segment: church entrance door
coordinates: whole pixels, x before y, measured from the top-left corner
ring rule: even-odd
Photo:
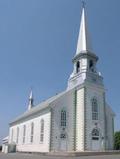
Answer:
[[[100,151],[100,144],[99,140],[92,140],[92,150],[95,151]]]
[[[64,133],[60,135],[60,151],[67,151],[67,138],[66,133],[65,135]]]
[[[100,151],[100,138],[99,134],[100,134],[98,129],[94,128],[96,129],[93,129],[92,134],[92,150],[95,151]]]

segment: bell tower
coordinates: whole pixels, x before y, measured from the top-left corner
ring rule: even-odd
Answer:
[[[93,52],[90,38],[88,30],[87,22],[86,18],[85,5],[83,1],[82,15],[81,16],[80,28],[79,33],[77,46],[76,53],[72,61],[74,66],[73,71],[68,81],[68,88],[66,89],[70,89],[80,84],[81,84],[87,80],[93,80],[94,82],[97,81],[97,82],[102,84],[102,78],[99,72],[97,72],[96,66],[98,59],[98,58]]]

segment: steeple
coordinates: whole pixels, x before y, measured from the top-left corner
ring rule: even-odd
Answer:
[[[102,78],[98,72],[97,71],[96,66],[98,59],[98,57],[93,53],[90,39],[89,38],[88,28],[87,23],[85,9],[85,4],[83,1],[83,6],[82,10],[80,26],[78,38],[77,49],[76,48],[76,53],[72,61],[74,66],[73,71],[68,81],[68,85],[67,89],[70,89],[76,87],[78,85],[82,84],[86,81],[90,82],[95,82],[95,81],[102,85]]]
[[[29,100],[28,109],[29,111],[34,105],[33,106],[34,99],[33,98],[33,94],[32,89],[29,96]]]
[[[90,51],[91,52],[92,51],[92,47],[90,43],[89,35],[87,23],[85,9],[85,2],[83,2],[82,14],[81,17],[80,28],[79,33],[77,46],[76,55],[79,55],[77,54],[85,52]]]

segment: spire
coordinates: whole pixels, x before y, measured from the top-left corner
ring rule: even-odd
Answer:
[[[77,46],[76,55],[78,55],[80,53],[88,51],[92,51],[92,47],[91,47],[88,33],[87,26],[86,18],[85,11],[85,2],[81,2],[83,3],[83,7],[82,11],[81,20],[79,33]]]
[[[34,99],[33,98],[33,94],[32,89],[29,96],[29,101],[28,110],[30,110],[33,106]]]

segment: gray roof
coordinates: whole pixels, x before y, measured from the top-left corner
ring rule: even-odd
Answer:
[[[8,140],[9,136],[8,136],[4,138],[1,140],[4,141]]]
[[[12,124],[16,122],[20,121],[20,120],[25,118],[42,110],[50,107],[50,103],[51,103],[66,93],[68,91],[64,91],[50,98],[45,101],[44,101],[36,106],[35,106],[28,111],[25,112],[21,115],[11,122],[9,123]]]
[[[106,109],[108,109],[110,111],[111,115],[115,116],[116,115],[111,106],[107,103],[106,104]]]

